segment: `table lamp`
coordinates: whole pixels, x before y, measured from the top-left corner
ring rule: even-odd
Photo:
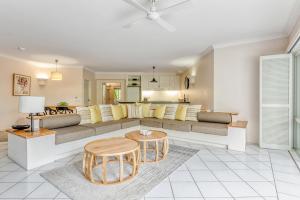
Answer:
[[[45,101],[45,97],[31,96],[21,96],[19,100],[19,112],[29,114],[31,122],[31,132],[33,132],[37,130],[39,130],[39,120],[35,121],[34,119],[33,121],[33,115],[37,113],[44,112]]]

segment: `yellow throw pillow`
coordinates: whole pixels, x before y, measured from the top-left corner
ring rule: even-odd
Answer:
[[[179,105],[177,109],[175,118],[176,120],[185,121],[187,110],[187,105]]]
[[[128,114],[127,109],[127,104],[120,104],[122,110],[123,116],[123,118],[127,118]]]
[[[100,108],[96,105],[92,106],[89,106],[89,108],[91,116],[91,122],[94,123],[101,122],[102,119],[101,114]]]
[[[163,119],[165,113],[166,107],[166,105],[159,105],[161,106],[157,106],[155,111],[154,112],[154,117],[159,119]]]
[[[151,117],[150,112],[150,108],[151,104],[142,104],[142,107],[143,117]]]
[[[115,120],[119,120],[123,118],[124,116],[123,114],[121,105],[111,105],[111,108],[114,121]]]

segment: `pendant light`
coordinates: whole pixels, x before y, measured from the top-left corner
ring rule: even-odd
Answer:
[[[153,66],[153,78],[150,82],[152,83],[156,83],[159,82],[155,79],[154,75],[155,71],[155,66]]]
[[[52,72],[51,73],[51,80],[62,80],[62,73],[60,72],[58,72],[57,68],[58,70],[58,60],[57,59],[55,60],[56,66],[56,71]]]

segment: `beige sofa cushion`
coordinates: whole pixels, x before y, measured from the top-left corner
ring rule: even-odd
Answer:
[[[228,134],[228,124],[215,123],[201,122],[192,122],[192,132],[208,134],[210,134],[222,136],[227,136]]]
[[[144,126],[159,128],[162,128],[162,121],[161,119],[151,118],[144,118],[140,120],[140,124]]]
[[[138,119],[124,119],[120,120],[121,122],[121,128],[123,129],[132,127],[136,126],[139,126],[140,124],[140,120]]]
[[[120,130],[121,128],[121,123],[120,121],[122,120],[118,120],[116,121],[100,122],[92,124],[85,124],[81,126],[83,126],[95,129],[96,133],[96,135],[98,135],[108,133],[112,131]]]
[[[163,128],[166,129],[174,130],[179,131],[190,132],[191,130],[191,123],[187,121],[183,121],[173,120],[164,119],[163,122]]]
[[[92,123],[91,120],[91,116],[90,109],[87,107],[76,107],[76,113],[80,115],[81,119],[80,125],[81,124]]]
[[[55,142],[56,144],[60,144],[73,141],[79,140],[85,138],[90,137],[95,135],[95,130],[91,128],[86,127],[79,125],[75,126],[66,127],[62,128],[54,129],[52,130],[56,131],[55,138]]]
[[[68,114],[64,115],[59,115],[47,116],[43,117],[40,121],[40,127],[42,128],[53,129],[65,127],[77,125],[80,123],[81,119],[80,115],[76,114]]]
[[[198,114],[197,112],[197,117],[198,121],[203,122],[221,123],[227,124],[231,123],[232,120],[231,115],[230,113],[216,112],[199,112]]]
[[[167,119],[174,120],[176,115],[177,107],[178,109],[178,104],[167,104],[166,107],[164,117],[164,119]]]
[[[100,110],[101,112],[102,122],[112,121],[113,120],[113,116],[112,112],[111,105],[99,105]]]
[[[128,118],[132,119],[137,118],[143,118],[143,108],[141,104],[129,104],[127,105],[128,111]]]
[[[197,121],[197,113],[201,111],[201,105],[189,105],[186,112],[186,120],[191,121]]]

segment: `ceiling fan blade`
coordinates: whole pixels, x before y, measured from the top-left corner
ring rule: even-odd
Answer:
[[[176,30],[176,28],[164,20],[160,17],[159,17],[153,21],[157,22],[155,23],[157,23],[163,28],[170,32],[175,32]]]
[[[129,4],[138,9],[147,13],[149,13],[149,9],[148,11],[145,7],[135,0],[122,0]]]
[[[161,9],[160,9],[156,12],[162,13],[168,10],[181,5],[189,2],[190,1],[192,0],[184,0],[180,2],[172,5],[168,7]]]
[[[134,21],[127,24],[123,25],[123,28],[130,28],[135,25],[139,23],[141,21],[147,18],[145,17],[141,18],[140,18]]]

